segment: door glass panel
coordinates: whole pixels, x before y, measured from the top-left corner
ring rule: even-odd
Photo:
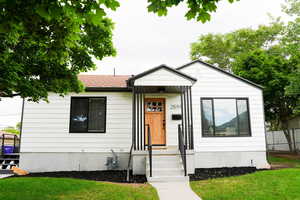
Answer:
[[[147,102],[146,105],[146,111],[149,112],[162,112],[163,110],[163,104],[162,102],[154,101],[149,101],[151,102]]]

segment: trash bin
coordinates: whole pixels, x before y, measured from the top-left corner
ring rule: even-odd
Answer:
[[[3,146],[3,153],[6,154],[10,154],[14,152],[14,146]]]

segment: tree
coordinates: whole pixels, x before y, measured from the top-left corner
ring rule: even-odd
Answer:
[[[210,13],[215,12],[217,8],[217,3],[221,1],[222,0],[203,0],[199,1],[191,0],[148,0],[149,4],[148,7],[148,11],[151,12],[157,13],[159,16],[163,16],[167,15],[168,10],[170,7],[177,6],[181,3],[186,3],[188,10],[185,16],[188,20],[193,19],[195,19],[204,23],[210,20],[211,16],[210,17]],[[228,0],[228,2],[232,3],[235,1],[239,1],[237,0]]]
[[[107,17],[103,7],[114,10],[120,5],[116,0],[96,1],[74,0],[59,0],[55,1],[49,0],[2,0],[0,6],[0,96],[5,97],[10,97],[18,95],[22,97],[30,97],[30,100],[37,101],[40,99],[46,100],[49,92],[54,92],[63,95],[70,91],[79,92],[84,88],[77,78],[78,73],[94,69],[95,65],[92,61],[92,56],[98,59],[116,54],[112,44],[112,36],[113,22]]]
[[[209,34],[200,36],[199,40],[191,45],[191,59],[197,59],[201,58],[212,64],[214,64],[222,68],[229,69],[234,73],[240,76],[263,86],[264,88],[264,104],[266,115],[266,120],[270,123],[272,127],[283,130],[289,144],[290,150],[292,150],[290,131],[288,125],[288,121],[296,115],[300,114],[300,24],[300,2],[297,0],[286,0],[287,4],[283,7],[283,11],[292,16],[292,20],[287,23],[280,22],[280,17],[268,25],[262,25],[255,29],[246,28],[223,34]]]
[[[31,101],[47,100],[48,92],[52,92],[64,95],[70,92],[79,92],[83,90],[83,86],[76,76],[81,72],[85,72],[96,68],[92,60],[92,57],[100,60],[108,56],[113,56],[117,53],[113,46],[112,39],[113,23],[106,15],[107,10],[116,10],[119,5],[118,0],[0,0],[0,97],[10,97],[17,96],[26,97]],[[187,19],[195,19],[199,21],[205,22],[210,19],[210,13],[216,11],[219,0],[201,1],[185,0],[148,0],[149,4],[148,8],[149,12],[154,12],[161,16],[166,15],[169,8],[185,2],[188,6]],[[227,0],[232,3],[235,0]]]
[[[293,150],[290,130],[288,126],[289,122],[296,113],[296,109],[299,105],[300,94],[291,96],[287,94],[285,89],[290,83],[290,77],[291,75],[300,63],[300,59],[296,61],[285,56],[282,48],[274,48],[271,50],[258,49],[246,54],[244,54],[238,58],[233,64],[233,72],[240,76],[263,86],[264,88],[264,104],[266,119],[268,121],[276,124],[278,128],[283,130],[289,145],[291,152]]]
[[[16,125],[16,129],[20,131],[21,129],[21,122],[18,122]]]
[[[18,135],[19,133],[20,135],[20,131],[17,129],[14,128],[16,127],[11,126],[9,126],[5,128],[4,127],[3,131],[9,133]]]
[[[273,22],[268,26],[264,25],[259,26],[258,29],[245,28],[241,29],[225,34],[213,34],[201,35],[198,40],[198,41],[191,44],[191,60],[200,59],[204,60],[209,63],[217,66],[224,69],[231,69],[231,64],[241,55],[250,51],[261,48],[268,48],[273,42],[277,41],[284,28],[283,23],[277,20]]]

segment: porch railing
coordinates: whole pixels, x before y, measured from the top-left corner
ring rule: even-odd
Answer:
[[[128,183],[130,180],[130,169],[132,157],[133,144],[132,144],[130,149],[130,153],[128,162],[127,171],[127,176],[126,179]]]
[[[149,174],[151,178],[152,176],[152,141],[151,136],[150,125],[148,124],[146,124],[147,130],[147,147],[149,148],[147,148],[149,156]]]
[[[186,177],[187,176],[186,161],[186,148],[187,150],[186,140],[184,140],[184,137],[182,129],[180,123],[178,126],[178,146],[181,156],[183,164],[184,169],[184,173]]]

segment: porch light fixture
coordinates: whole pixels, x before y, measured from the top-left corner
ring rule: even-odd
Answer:
[[[159,87],[158,89],[159,93],[164,93],[166,91],[165,87]]]

